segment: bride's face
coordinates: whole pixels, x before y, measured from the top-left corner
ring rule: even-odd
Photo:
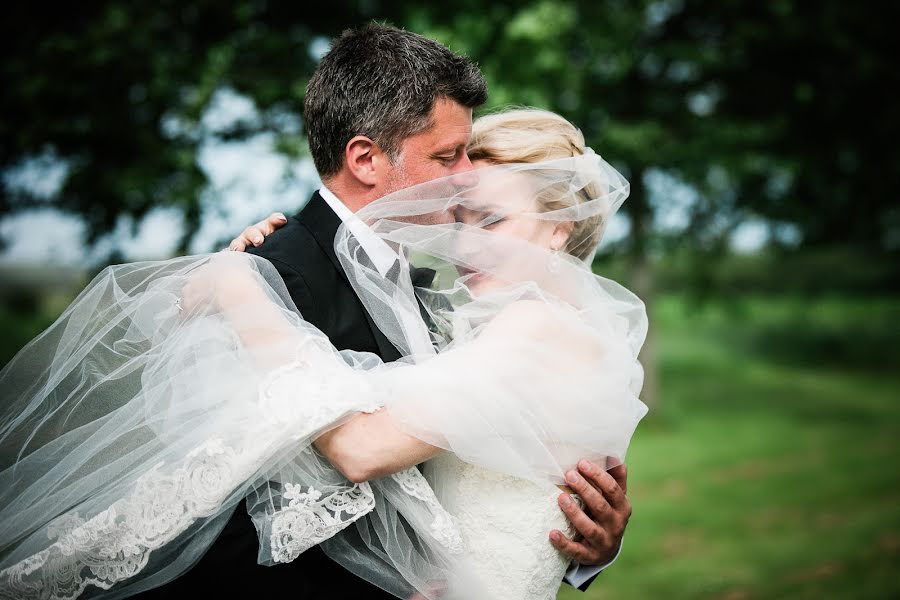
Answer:
[[[503,243],[510,238],[524,240],[549,251],[559,249],[565,242],[566,235],[560,236],[559,223],[537,217],[540,211],[534,190],[525,176],[519,177],[504,173],[501,178],[481,177],[476,191],[466,197],[465,201],[455,207],[454,214],[456,221],[466,226],[461,234],[459,251],[461,256],[471,256],[471,263],[467,265],[457,265],[457,269],[472,294],[477,296],[513,283],[498,276],[496,270],[510,272],[509,266],[498,263],[510,260],[511,251]],[[477,161],[472,164],[477,168],[486,167],[491,163]],[[495,239],[478,234],[483,231],[500,237]],[[488,265],[493,273],[483,271]]]

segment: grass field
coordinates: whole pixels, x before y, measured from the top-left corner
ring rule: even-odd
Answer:
[[[619,560],[584,594],[563,586],[559,600],[622,598],[900,598],[900,361],[899,301],[893,300],[849,300],[749,299],[736,305],[717,302],[697,307],[671,296],[654,304],[652,325],[657,333],[661,395],[657,406],[638,429],[629,453],[629,495],[635,509]]]

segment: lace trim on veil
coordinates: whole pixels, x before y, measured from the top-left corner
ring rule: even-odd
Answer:
[[[361,393],[366,380],[352,376],[334,360],[316,360],[317,354],[300,347],[300,358],[269,373],[259,385],[252,412],[261,417],[252,428],[240,431],[232,441],[220,435],[204,440],[177,463],[160,462],[136,479],[131,492],[88,519],[72,510],[46,527],[47,536],[53,541],[48,547],[0,571],[0,598],[70,600],[80,596],[91,586],[106,590],[139,574],[148,564],[152,552],[177,539],[199,520],[216,515],[239,488],[257,476],[273,445],[259,445],[259,439],[304,440],[349,412],[373,412],[381,408],[379,393],[371,388]],[[252,517],[274,563],[287,563],[376,509],[376,493],[370,483],[348,484],[326,491],[312,484],[283,481],[280,504]],[[404,494],[416,500],[431,519],[430,534],[453,555],[463,551],[462,538],[450,515],[440,504],[426,479],[413,467],[374,484],[378,487],[397,483]],[[319,402],[297,402],[297,398],[323,399]]]
[[[90,585],[107,590],[117,583],[135,576],[147,565],[151,552],[176,538],[198,519],[214,514],[238,481],[252,472],[241,454],[215,437],[189,452],[184,465],[167,474],[160,471],[164,465],[160,463],[154,469],[138,478],[132,495],[116,502],[87,521],[75,513],[67,514],[48,527],[48,534],[57,540],[49,547],[0,572],[4,580],[3,597],[64,599],[77,598]]]
[[[284,498],[289,500],[288,506],[276,512],[272,519],[269,541],[273,561],[277,563],[291,562],[303,552],[329,538],[370,512],[375,508],[375,496],[367,481],[353,486],[350,490],[334,493],[322,498],[322,492],[314,488],[305,488],[300,485],[286,484]]]
[[[108,591],[112,586],[135,576],[147,566],[151,553],[176,539],[198,520],[217,514],[234,491],[254,476],[267,457],[256,441],[266,433],[294,440],[306,437],[350,411],[373,412],[381,407],[373,401],[374,394],[346,394],[315,396],[334,385],[308,376],[309,363],[301,359],[271,372],[260,385],[256,405],[264,417],[260,427],[246,433],[232,445],[220,437],[209,438],[189,452],[178,466],[159,463],[135,480],[133,491],[87,520],[74,511],[62,516],[46,527],[48,537],[56,540],[46,548],[0,571],[0,598],[67,600],[79,597],[90,585]],[[375,499],[369,483],[351,484],[325,496],[317,489],[285,482],[287,505],[264,517],[271,520],[270,550],[276,562],[288,562],[305,550],[330,537],[374,509]],[[318,403],[296,402],[297,393],[330,400]],[[302,430],[292,430],[287,426],[303,424]],[[315,379],[313,385],[293,385]],[[292,388],[293,394],[279,393]]]

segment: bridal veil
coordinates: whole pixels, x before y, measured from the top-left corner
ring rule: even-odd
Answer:
[[[584,156],[541,163],[490,167],[408,188],[372,203],[340,229],[334,245],[348,279],[379,328],[405,357],[386,366],[374,355],[337,349],[298,313],[274,268],[259,257],[224,253],[110,267],[101,272],[50,328],[25,347],[0,374],[0,598],[122,597],[165,583],[189,568],[213,542],[237,504],[246,507],[259,533],[261,564],[287,563],[315,543],[352,571],[400,597],[417,590],[430,598],[437,583],[462,591],[470,583],[454,559],[465,543],[428,483],[415,468],[361,485],[348,481],[314,449],[315,437],[359,413],[386,409],[403,429],[474,464],[538,482],[561,483],[563,472],[582,457],[620,462],[645,408],[638,398],[643,374],[636,359],[648,327],[642,303],[626,289],[591,272],[591,262],[606,223],[628,194],[627,181],[590,150]],[[353,233],[362,223],[397,256],[393,265],[374,265]],[[534,237],[558,225],[569,233],[565,247],[553,252]],[[510,234],[511,222],[533,237]]]

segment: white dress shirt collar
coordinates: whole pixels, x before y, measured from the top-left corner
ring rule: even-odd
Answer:
[[[360,219],[331,191],[324,184],[319,190],[320,195],[342,222],[346,224],[352,234],[358,241],[360,245],[381,275],[385,275],[397,261],[398,256],[385,241],[380,238]]]
[[[380,238],[360,219],[332,192],[323,185],[319,190],[319,194],[348,228],[379,272],[383,277],[400,260],[401,265],[407,264],[400,257],[385,241]],[[413,356],[429,356],[435,353],[427,330],[418,314],[412,314],[407,311],[399,311],[398,315],[401,320],[401,325]]]

